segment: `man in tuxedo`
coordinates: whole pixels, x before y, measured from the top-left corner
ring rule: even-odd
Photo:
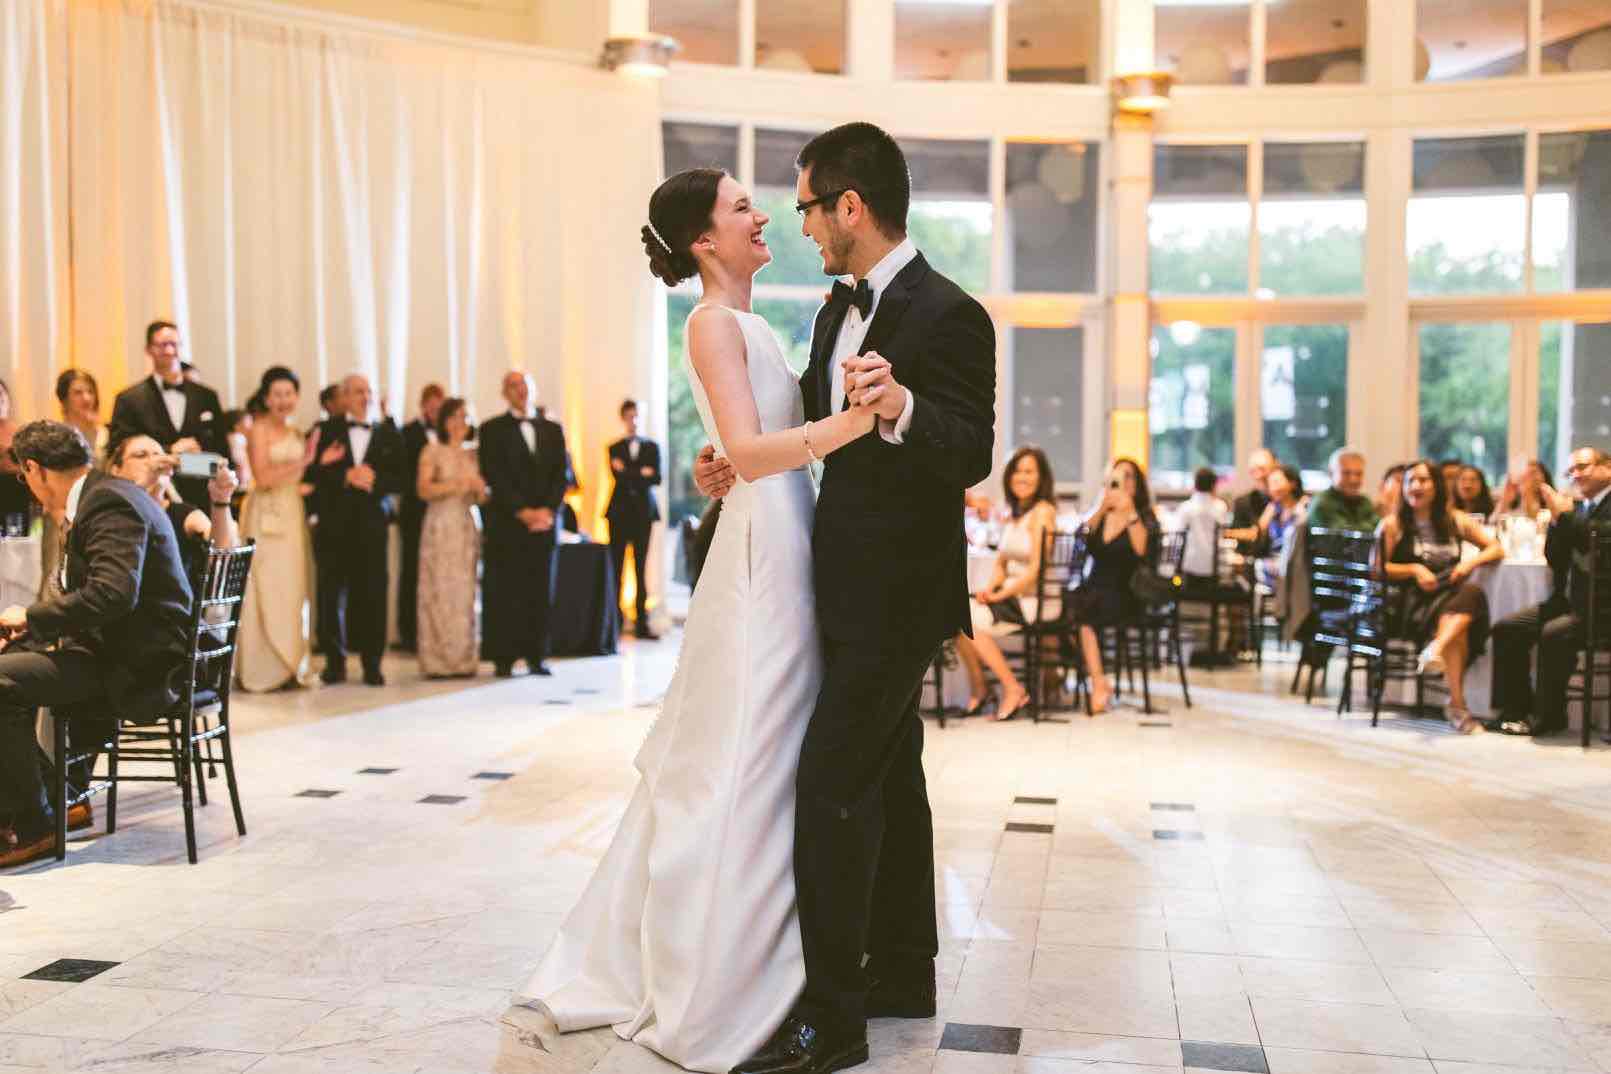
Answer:
[[[17,432],[11,448],[29,490],[66,533],[61,572],[47,583],[46,596],[30,607],[13,606],[0,613],[0,811],[12,811],[16,848],[0,852],[0,869],[28,861],[54,850],[54,815],[41,775],[34,738],[36,709],[90,705],[96,720],[81,725],[92,730],[91,741],[104,741],[117,714],[138,715],[178,700],[177,684],[186,660],[192,595],[171,521],[150,495],[134,484],[91,469],[92,451],[80,432],[59,422],[34,421]]]
[[[215,391],[184,376],[180,332],[170,321],[152,321],[146,332],[146,352],[153,366],[152,376],[125,389],[116,396],[109,431],[109,442],[115,443],[135,434],[149,435],[173,454],[211,452],[228,458],[227,429],[224,425],[224,410]],[[207,478],[175,478],[176,491],[187,501],[205,510],[208,505],[206,490]]]
[[[635,632],[639,639],[657,640],[650,627],[647,609],[647,556],[653,523],[661,519],[654,490],[661,480],[659,447],[656,442],[638,437],[638,409],[635,401],[628,399],[619,408],[625,436],[608,447],[609,463],[616,482],[605,514],[610,528],[611,551],[618,589],[622,586],[626,552],[631,547],[636,578]]]
[[[533,674],[547,676],[548,620],[552,586],[551,571],[559,512],[566,490],[566,446],[561,426],[537,416],[533,404],[535,387],[529,375],[513,369],[503,379],[502,390],[509,411],[483,423],[478,433],[480,463],[490,491],[490,501],[482,507],[486,538],[483,574],[483,655],[494,662],[497,676],[508,677],[516,660],[524,658]]]
[[[905,234],[911,182],[903,152],[889,135],[869,123],[852,123],[819,135],[799,153],[797,196],[805,233],[819,246],[827,275],[845,275],[815,319],[810,364],[801,379],[805,416],[818,421],[875,391],[878,430],[830,455],[824,468],[813,533],[815,591],[826,673],[798,761],[794,867],[806,978],[803,992],[781,1027],[735,1074],[823,1074],[867,1060],[867,1017],[934,1017],[937,941],[932,821],[921,760],[923,732],[916,702],[923,677],[941,641],[970,628],[963,525],[965,490],[989,476],[993,462],[996,336],[984,307],[931,267]],[[697,472],[703,493],[718,491],[728,477]]]
[[[1554,571],[1554,591],[1543,604],[1515,613],[1494,625],[1494,670],[1492,692],[1494,706],[1500,713],[1499,730],[1513,734],[1549,735],[1567,728],[1566,691],[1583,638],[1583,628],[1587,615],[1591,547],[1589,530],[1595,524],[1611,527],[1611,458],[1598,448],[1584,447],[1572,452],[1567,472],[1577,499],[1541,485],[1539,492],[1554,516],[1545,543],[1545,557]],[[1538,651],[1536,693],[1531,680],[1531,659],[1535,646]]]
[[[333,416],[319,427],[319,455],[308,469],[319,523],[313,534],[317,576],[319,645],[327,660],[321,676],[327,685],[345,682],[347,649],[358,651],[366,685],[384,686],[381,664],[386,638],[388,585],[387,552],[390,525],[395,519],[394,499],[404,487],[404,446],[394,423],[371,419],[372,389],[366,377],[354,373],[342,383],[346,415]]]
[[[426,506],[416,490],[419,461],[426,445],[437,439],[436,419],[446,393],[440,384],[430,383],[421,391],[419,416],[405,425],[402,431],[404,447],[404,481],[401,516],[402,541],[399,588],[398,624],[401,649],[415,651],[417,639],[417,594],[420,538]]]

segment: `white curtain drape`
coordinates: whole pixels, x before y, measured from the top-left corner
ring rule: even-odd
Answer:
[[[352,370],[368,373],[400,422],[413,413],[419,389],[432,380],[469,399],[482,418],[498,412],[500,375],[511,366],[529,369],[552,416],[563,422],[585,494],[583,519],[597,519],[610,484],[604,457],[621,397],[644,399],[650,432],[664,432],[664,372],[657,367],[655,295],[637,235],[661,162],[655,88],[556,54],[440,38],[273,10],[249,0],[2,0],[0,7],[0,366],[9,372],[22,419],[56,412],[47,391],[56,371],[73,362],[97,374],[107,411],[114,391],[147,373],[142,328],[157,316],[180,324],[188,357],[229,405],[241,405],[268,364],[287,364],[304,379],[304,417],[313,419],[318,387]]]

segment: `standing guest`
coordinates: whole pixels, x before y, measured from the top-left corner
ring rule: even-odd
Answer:
[[[1458,509],[1478,520],[1487,520],[1494,510],[1495,502],[1489,487],[1485,473],[1480,468],[1473,466],[1463,466],[1458,476],[1454,498]]]
[[[1546,496],[1543,490],[1553,486],[1552,476],[1547,466],[1539,459],[1516,458],[1512,463],[1492,514],[1493,520],[1508,516],[1536,518],[1540,511],[1553,514],[1551,507],[1552,497]]]
[[[28,489],[21,484],[19,463],[11,456],[10,450],[16,427],[12,414],[13,398],[5,382],[0,379],[0,536],[23,536],[26,530],[33,500]]]
[[[417,649],[418,582],[420,571],[421,528],[426,514],[426,505],[418,493],[415,477],[420,471],[420,459],[428,444],[438,443],[438,416],[446,393],[438,383],[429,383],[421,390],[419,416],[405,424],[402,430],[405,472],[408,477],[402,497],[401,516],[401,554],[398,605],[399,648],[409,652]]]
[[[1308,510],[1308,524],[1313,527],[1349,530],[1368,533],[1374,532],[1381,518],[1376,505],[1364,492],[1366,468],[1366,460],[1362,452],[1344,447],[1334,452],[1328,462],[1332,485],[1315,495]]]
[[[326,659],[321,679],[331,685],[346,681],[346,658],[349,647],[360,654],[365,685],[384,686],[381,663],[386,641],[388,586],[387,552],[390,526],[394,519],[391,497],[401,492],[404,480],[402,440],[393,423],[372,420],[372,391],[368,378],[354,373],[343,381],[342,401],[346,404],[346,417],[327,420],[319,429],[317,459],[309,469],[320,522],[314,538],[320,648]]]
[[[1463,676],[1471,660],[1483,651],[1489,630],[1489,612],[1485,593],[1469,579],[1473,569],[1504,558],[1503,549],[1473,517],[1451,507],[1442,480],[1443,468],[1425,459],[1407,465],[1403,477],[1403,492],[1397,511],[1383,520],[1378,531],[1377,561],[1389,582],[1398,583],[1389,610],[1388,635],[1408,639],[1421,646],[1418,672],[1444,675],[1451,699],[1445,717],[1456,730],[1467,735],[1484,729],[1465,704]],[[1479,555],[1462,560],[1462,540],[1478,547]]]
[[[1270,501],[1266,485],[1268,476],[1279,464],[1274,454],[1266,448],[1259,448],[1250,454],[1245,468],[1250,482],[1250,489],[1233,501],[1231,527],[1225,534],[1237,540],[1243,553],[1251,553],[1253,543],[1258,537],[1258,523]]]
[[[107,455],[107,473],[142,488],[166,513],[180,542],[180,553],[189,579],[198,580],[205,569],[208,548],[233,548],[239,545],[239,533],[229,505],[239,482],[228,465],[220,465],[208,481],[209,510],[205,512],[180,499],[171,482],[177,458],[165,452],[155,440],[145,435],[136,435],[110,445]]]
[[[71,425],[84,435],[96,455],[103,453],[108,445],[109,429],[101,420],[98,383],[90,371],[75,368],[65,370],[57,377],[55,392],[65,423]]]
[[[467,444],[471,431],[463,398],[437,399],[435,438],[424,446],[417,468],[415,486],[418,498],[427,504],[420,537],[417,597],[418,649],[420,669],[428,678],[475,676],[478,664],[475,610],[477,568],[480,538],[475,509],[486,500],[487,489],[474,450]]]
[[[503,378],[502,389],[509,411],[484,423],[479,431],[481,467],[490,489],[490,500],[483,512],[487,540],[483,587],[483,655],[494,662],[497,676],[508,678],[517,659],[525,659],[533,675],[547,675],[548,623],[556,522],[566,489],[566,446],[561,426],[536,416],[532,405],[536,387],[529,375],[513,369]]]
[[[1376,507],[1379,518],[1389,517],[1397,512],[1402,492],[1402,476],[1406,464],[1399,463],[1391,466],[1383,473],[1376,499]]]
[[[1224,501],[1214,494],[1219,478],[1212,468],[1202,467],[1194,472],[1194,492],[1175,514],[1174,528],[1185,535],[1185,546],[1182,558],[1181,569],[1187,585],[1199,591],[1210,590],[1219,584],[1215,576],[1216,546],[1221,531],[1230,520],[1230,512]]]
[[[611,552],[617,585],[617,604],[623,580],[627,549],[632,548],[636,585],[635,632],[639,639],[657,640],[650,627],[647,606],[648,551],[653,524],[661,518],[654,490],[661,480],[660,453],[657,443],[638,436],[638,407],[632,399],[622,402],[619,413],[625,436],[608,447],[608,456],[615,484],[606,512],[610,533]]]
[[[180,357],[181,339],[178,329],[170,321],[153,321],[146,330],[146,352],[154,366],[152,376],[120,392],[114,403],[109,440],[118,441],[140,433],[157,440],[169,454],[211,452],[227,458],[226,428],[222,424],[224,410],[215,391],[185,378]],[[176,478],[175,486],[186,501],[204,508],[207,504],[207,478]]]
[[[315,460],[319,442],[317,434],[305,439],[293,422],[299,402],[300,382],[294,373],[282,365],[265,370],[252,401],[264,411],[248,430],[248,453],[255,481],[241,511],[244,537],[257,542],[239,629],[237,677],[244,690],[259,692],[300,685],[309,670],[309,612],[313,574],[311,542],[304,506],[304,472]]]
[[[1572,452],[1567,472],[1575,498],[1541,486],[1553,518],[1545,544],[1545,557],[1553,569],[1555,588],[1546,602],[1504,618],[1494,627],[1495,649],[1493,697],[1505,733],[1544,736],[1566,729],[1566,693],[1583,639],[1583,628],[1588,611],[1590,527],[1611,525],[1611,457],[1597,448],[1583,447]],[[1532,658],[1534,646],[1538,648],[1536,692],[1533,687]]]
[[[1043,609],[1038,605],[1044,536],[1056,526],[1055,484],[1050,464],[1041,448],[1023,446],[1012,455],[1004,470],[1004,494],[1012,516],[1003,529],[991,578],[971,601],[972,638],[966,633],[956,634],[958,653],[968,672],[973,691],[966,712],[971,715],[986,704],[983,667],[988,667],[1002,686],[1002,696],[993,718],[1000,721],[1012,719],[1029,700],[1029,694],[1010,669],[997,638],[1020,632],[1030,623],[1059,616],[1061,604]]]
[[[1130,587],[1131,577],[1137,569],[1155,569],[1161,550],[1161,537],[1147,481],[1138,463],[1123,457],[1112,465],[1102,500],[1082,525],[1090,568],[1082,584],[1069,594],[1086,670],[1091,680],[1090,702],[1092,715],[1108,711],[1114,690],[1103,669],[1099,629],[1133,620],[1142,610]]]
[[[326,386],[321,390],[318,401],[321,411],[321,422],[336,418],[344,418],[346,413],[346,404],[344,398],[344,386],[340,381]]]
[[[22,864],[50,853],[54,846],[54,813],[42,779],[34,737],[37,708],[91,704],[108,718],[177,702],[176,683],[185,664],[192,595],[171,523],[151,497],[132,483],[90,470],[91,451],[81,432],[60,422],[36,421],[18,430],[10,447],[30,492],[67,533],[64,567],[50,596],[27,608],[11,606],[0,617],[0,796],[10,796],[0,806],[13,812],[16,846],[0,852],[0,869]],[[99,720],[88,740],[100,742],[111,729]]]

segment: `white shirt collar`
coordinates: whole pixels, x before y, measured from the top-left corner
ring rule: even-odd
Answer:
[[[1608,486],[1596,496],[1589,501],[1590,507],[1589,509],[1591,513],[1597,510],[1606,497],[1608,493],[1611,493],[1611,486]]]
[[[536,417],[536,408],[532,407],[523,412],[510,407],[508,414],[518,421],[527,420],[534,420]]]
[[[70,490],[65,506],[64,514],[66,523],[70,526],[75,520],[82,494],[89,472],[87,470],[74,484]]]
[[[151,379],[159,392],[170,387],[183,389],[184,381],[182,374],[178,381],[174,384],[170,385],[157,373],[153,372]]]
[[[865,278],[873,292],[875,303],[892,281],[917,255],[918,251],[911,239],[906,238],[889,252],[867,273]]]

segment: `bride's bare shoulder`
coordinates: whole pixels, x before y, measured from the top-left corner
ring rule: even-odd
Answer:
[[[687,345],[690,359],[699,364],[715,361],[736,360],[743,363],[747,352],[742,329],[735,312],[722,306],[703,304],[692,310],[687,323]]]

